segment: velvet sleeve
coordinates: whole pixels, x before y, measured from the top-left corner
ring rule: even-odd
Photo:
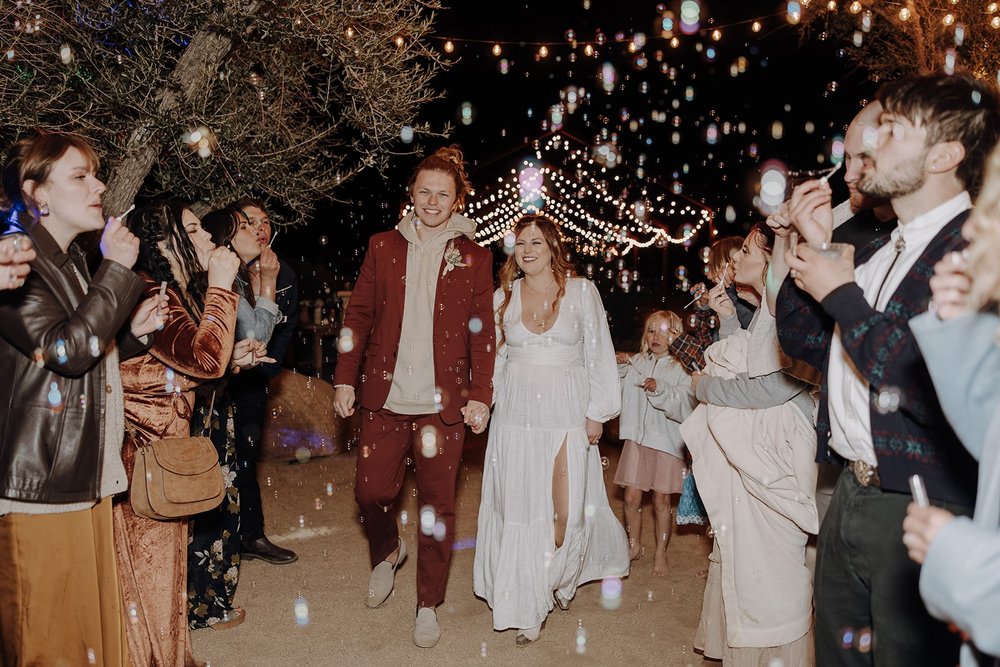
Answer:
[[[206,293],[203,313],[198,323],[194,322],[181,302],[179,295],[171,289],[167,289],[168,303],[168,318],[163,330],[156,332],[151,353],[155,357],[174,370],[187,376],[203,379],[214,379],[222,377],[227,370],[234,346],[237,309],[239,297],[236,292],[210,286]],[[155,284],[146,291],[149,296],[155,293],[159,288]]]

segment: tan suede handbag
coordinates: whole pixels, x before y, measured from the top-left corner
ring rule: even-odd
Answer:
[[[132,509],[137,515],[152,519],[165,521],[193,515],[213,509],[220,505],[225,495],[225,486],[218,453],[210,437],[204,436],[155,440],[142,445],[129,424],[130,431],[137,446],[134,467],[131,480],[130,499]],[[206,427],[210,426],[214,404],[214,394],[206,419]]]

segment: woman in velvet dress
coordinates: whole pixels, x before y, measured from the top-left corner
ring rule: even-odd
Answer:
[[[189,436],[195,386],[224,374],[233,356],[238,295],[230,289],[238,266],[237,256],[226,248],[215,248],[196,217],[180,202],[170,201],[134,212],[127,224],[141,242],[140,255],[135,267],[146,283],[146,295],[158,294],[162,280],[167,282],[168,312],[163,329],[155,333],[149,352],[121,363],[127,434],[122,458],[131,478],[136,452],[136,442]],[[187,618],[187,589],[186,585],[188,520],[156,521],[135,515],[125,494],[114,505],[115,540],[125,611],[130,660],[134,666],[185,667],[198,664],[192,656]],[[207,268],[207,284],[203,273]]]
[[[246,611],[233,604],[239,577],[241,540],[240,521],[240,499],[237,485],[238,467],[233,406],[225,380],[219,380],[199,393],[192,430],[199,434],[210,409],[211,438],[217,449],[225,480],[225,497],[219,507],[191,518],[191,541],[188,547],[188,619],[191,629],[210,627],[223,629],[235,626],[244,620]],[[202,219],[202,227],[210,234],[213,245],[231,248],[239,256],[240,264],[233,287],[239,296],[236,330],[236,340],[253,339],[265,346],[269,342],[280,313],[274,300],[279,263],[274,251],[259,242],[247,216],[238,208],[229,207],[208,213]],[[260,268],[255,286],[246,264],[259,259]],[[256,359],[267,363],[271,359]]]

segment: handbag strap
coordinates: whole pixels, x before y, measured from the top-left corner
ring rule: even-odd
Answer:
[[[213,390],[209,405],[203,423],[204,437],[210,437],[213,429],[212,425],[213,423],[212,416],[214,409],[214,405],[217,391]],[[125,431],[131,436],[138,446],[143,446],[142,440],[139,436],[138,428],[126,415],[124,421]]]

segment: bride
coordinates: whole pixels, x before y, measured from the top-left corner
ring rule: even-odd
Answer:
[[[529,215],[514,226],[515,251],[500,270],[501,286],[494,295],[498,350],[494,380],[495,411],[492,417],[485,463],[474,569],[474,591],[492,607],[495,630],[520,629],[515,643],[521,647],[538,639],[545,619],[556,603],[565,610],[582,582],[628,575],[629,560],[626,533],[608,504],[598,444],[605,422],[618,414],[620,407],[619,379],[612,342],[601,298],[591,281],[576,277],[563,249],[556,225],[546,217]]]

